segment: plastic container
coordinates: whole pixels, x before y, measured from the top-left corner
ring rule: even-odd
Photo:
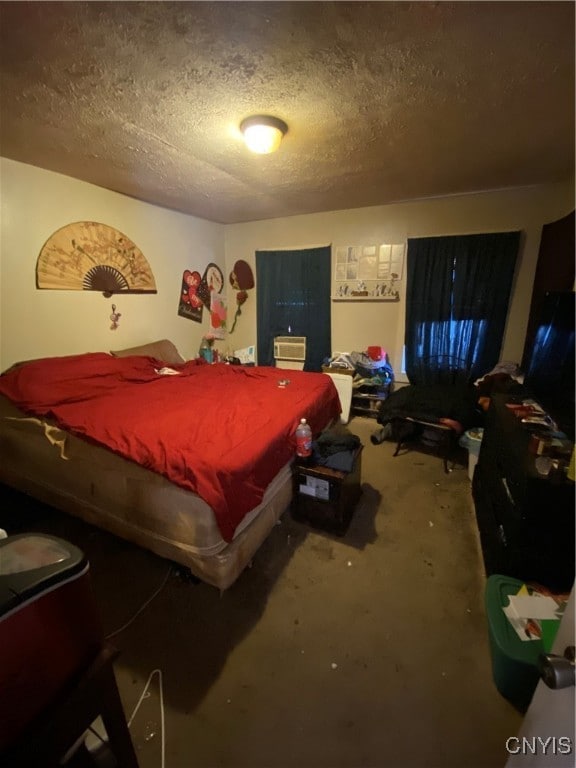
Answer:
[[[374,361],[386,360],[387,356],[386,350],[380,346],[368,346],[367,351],[368,356]]]
[[[102,643],[102,632],[98,611],[91,586],[88,560],[78,548],[58,538],[41,533],[11,535],[0,541],[0,646],[1,650],[0,680],[0,755],[20,739],[37,719],[74,684],[79,675],[94,658]]]
[[[208,343],[206,339],[203,339],[200,346],[199,352],[199,356],[203,358],[210,364],[214,361],[213,358],[213,350],[209,343]]]
[[[296,455],[301,458],[306,458],[310,456],[312,452],[312,431],[305,418],[302,418],[296,430]]]
[[[473,428],[466,431],[459,441],[460,446],[467,449],[469,453],[468,462],[468,475],[471,482],[473,479],[474,471],[477,464],[483,435],[483,428]]]
[[[524,582],[510,577],[499,575],[492,575],[487,580],[485,592],[485,603],[489,632],[493,678],[498,691],[520,711],[524,712],[528,707],[539,679],[538,660],[539,654],[544,652],[542,640],[521,641],[519,637],[502,609],[509,604],[508,596],[517,594]]]

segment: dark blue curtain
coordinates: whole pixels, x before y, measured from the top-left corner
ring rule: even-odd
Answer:
[[[331,355],[331,307],[330,296],[331,274],[331,250],[329,246],[319,248],[282,251],[256,251],[257,304],[257,357],[259,365],[274,365],[273,338],[279,335],[305,336],[307,340],[305,370],[320,371],[323,359]]]
[[[564,432],[574,439],[575,405],[575,293],[571,292],[550,292],[545,295],[532,351],[524,382],[528,392],[539,400],[541,405],[548,410]]]
[[[466,370],[472,378],[480,376],[492,369],[499,360],[520,238],[520,232],[408,239],[407,259],[407,292],[405,346],[406,371],[410,381],[417,384],[428,359],[444,360],[452,367],[457,366]]]

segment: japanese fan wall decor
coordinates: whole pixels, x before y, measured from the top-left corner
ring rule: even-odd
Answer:
[[[82,221],[66,225],[52,234],[41,249],[36,268],[36,283],[38,289],[99,291],[108,297],[115,293],[157,293],[155,280],[150,266],[140,250],[126,235],[110,226],[96,222]]]

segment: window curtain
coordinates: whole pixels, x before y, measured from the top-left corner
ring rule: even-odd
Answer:
[[[331,248],[327,246],[321,248],[281,251],[256,251],[257,295],[257,353],[259,365],[274,365],[273,341],[275,336],[282,335],[305,336],[307,340],[305,370],[320,371],[323,360],[331,355],[331,305],[330,296],[331,274]]]
[[[444,360],[466,369],[473,378],[480,376],[493,368],[499,360],[520,238],[519,232],[409,239],[407,258],[407,290],[405,346],[406,370],[410,382],[419,383],[428,360]]]
[[[550,292],[544,297],[540,319],[525,380],[528,389],[533,388],[539,397],[543,391],[550,398],[556,396],[565,400],[570,399],[574,406],[575,336],[575,293],[571,292]],[[573,393],[569,398],[565,397],[568,392]]]

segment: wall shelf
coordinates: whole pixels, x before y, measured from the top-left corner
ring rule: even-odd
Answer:
[[[365,302],[369,301],[374,302],[389,302],[394,303],[400,300],[399,296],[392,297],[370,296],[346,296],[342,297],[338,296],[335,296],[330,299],[334,302]]]

